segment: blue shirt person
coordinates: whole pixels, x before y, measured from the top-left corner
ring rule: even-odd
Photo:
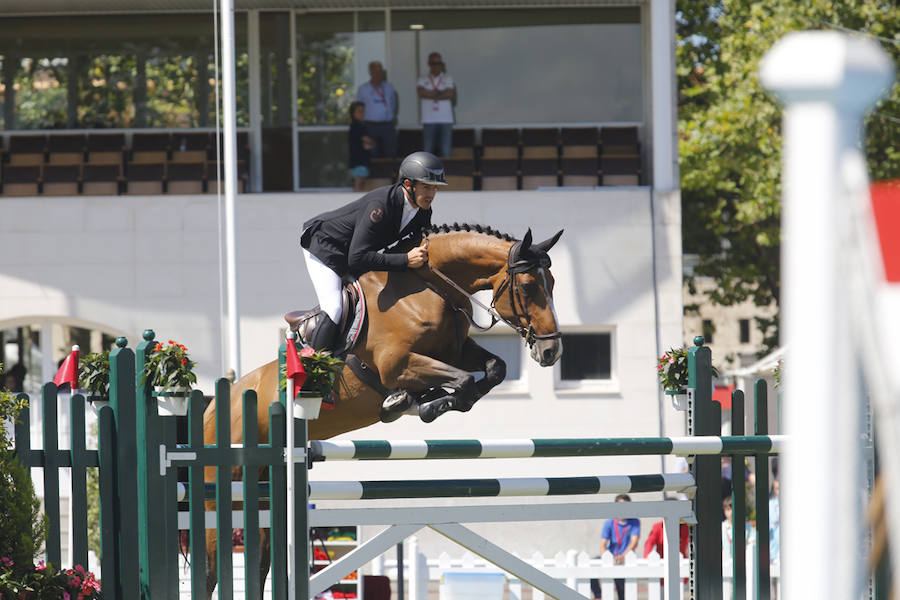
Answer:
[[[368,64],[370,80],[358,87],[356,100],[365,103],[365,124],[369,134],[377,143],[375,155],[393,158],[396,154],[396,136],[397,94],[392,84],[386,81],[383,67],[380,61],[373,61]]]
[[[624,564],[625,555],[636,549],[640,535],[640,521],[635,518],[625,519],[624,518],[608,519],[604,524],[601,534],[600,551],[601,556],[608,550],[614,557],[615,564]],[[624,579],[614,579],[619,600],[624,600]],[[600,598],[600,586],[598,580],[591,580],[591,587],[595,598]],[[615,502],[631,502],[630,496],[626,494],[620,494],[615,498]]]

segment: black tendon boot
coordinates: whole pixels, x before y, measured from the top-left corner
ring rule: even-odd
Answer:
[[[337,338],[339,334],[338,327],[325,312],[319,314],[319,319],[309,341],[311,346],[317,351],[327,351],[333,354],[336,348],[338,342]]]

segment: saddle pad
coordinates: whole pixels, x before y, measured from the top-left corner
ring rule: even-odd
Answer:
[[[358,301],[355,306],[355,314],[346,335],[345,346],[344,352],[348,352],[354,348],[362,329],[365,320],[366,310],[366,300],[361,286],[357,279],[347,285],[354,288],[358,297]]]

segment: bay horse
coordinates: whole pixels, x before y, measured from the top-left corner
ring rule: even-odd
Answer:
[[[325,439],[382,421],[390,421],[416,403],[421,420],[430,421],[448,410],[468,411],[476,401],[505,379],[505,361],[478,345],[469,335],[474,292],[492,289],[493,299],[489,308],[494,322],[502,321],[518,332],[530,347],[531,357],[544,367],[554,365],[562,354],[561,336],[552,298],[554,282],[548,252],[563,232],[541,243],[533,243],[530,228],[520,242],[488,227],[464,225],[434,227],[397,245],[392,251],[407,252],[417,244],[428,244],[428,265],[417,270],[367,273],[358,278],[366,299],[367,319],[352,352],[379,376],[385,389],[397,391],[390,406],[384,406],[385,396],[359,379],[346,364],[337,379],[334,394],[335,409],[321,411],[319,418],[308,422],[309,439]],[[258,440],[269,440],[268,421],[269,404],[278,402],[279,380],[278,362],[273,360],[242,377],[231,389],[232,444],[242,442],[242,397],[244,390],[256,390],[258,397]],[[207,598],[216,586],[216,530],[207,530]],[[261,587],[269,570],[269,530],[260,530]],[[215,444],[215,400],[204,414],[204,443]],[[206,467],[206,481],[215,481],[215,467]],[[233,469],[234,479],[241,478],[240,468]],[[485,373],[476,381],[474,372]]]

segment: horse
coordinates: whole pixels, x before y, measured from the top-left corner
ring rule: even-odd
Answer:
[[[379,422],[393,420],[416,404],[421,419],[428,422],[449,410],[466,411],[506,377],[504,360],[481,347],[468,335],[472,322],[472,293],[492,289],[492,325],[501,320],[514,329],[530,347],[531,357],[543,366],[555,365],[562,353],[562,342],[552,296],[554,283],[548,252],[563,232],[543,242],[533,243],[530,228],[520,242],[489,227],[463,225],[433,227],[387,251],[407,252],[416,245],[428,244],[428,266],[400,272],[368,272],[358,279],[366,299],[366,322],[352,351],[380,379],[385,389],[396,391],[386,405],[384,395],[360,379],[346,364],[334,383],[334,410],[325,410],[308,423],[309,439],[326,439]],[[231,387],[232,443],[242,442],[242,392],[255,389],[258,397],[258,440],[269,440],[268,421],[269,404],[279,401],[279,366],[274,360],[245,375]],[[207,598],[216,586],[216,531],[207,530]],[[260,530],[260,586],[264,583],[270,565],[268,529]],[[204,417],[204,443],[215,444],[215,400],[207,407]],[[215,481],[215,467],[206,467],[206,481]],[[240,468],[234,468],[233,477],[240,480]],[[471,375],[483,371],[480,380]]]

